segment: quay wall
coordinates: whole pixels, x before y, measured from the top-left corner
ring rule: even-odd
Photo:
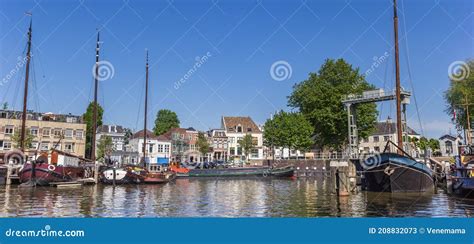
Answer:
[[[319,174],[330,173],[331,169],[330,168],[330,160],[325,160],[303,159],[298,160],[296,159],[281,159],[277,160],[265,160],[261,163],[266,166],[280,167],[293,166],[295,169],[295,175],[298,177],[308,177],[315,176]]]

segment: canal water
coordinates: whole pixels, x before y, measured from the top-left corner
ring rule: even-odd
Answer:
[[[147,185],[109,186],[104,185],[63,188],[47,187],[39,187],[31,189],[20,188],[14,185],[0,188],[0,216],[5,217],[209,217],[350,217],[381,216],[400,217],[407,216],[430,217],[474,217],[474,200],[451,197],[443,193],[433,194],[398,194],[362,192],[348,197],[338,198],[333,194],[328,180],[321,178],[291,180],[279,179],[252,179],[178,179],[174,182],[164,185]]]

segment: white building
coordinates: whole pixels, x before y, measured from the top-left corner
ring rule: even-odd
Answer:
[[[246,135],[249,134],[252,136],[255,147],[249,154],[249,160],[264,160],[263,151],[263,133],[255,123],[250,117],[227,117],[223,116],[222,119],[222,127],[225,131],[228,139],[228,151],[227,155],[231,158],[245,160],[245,156],[243,151],[238,142]]]
[[[462,142],[460,141],[463,140],[459,137],[454,136],[447,134],[445,135],[444,135],[439,138],[440,148],[441,155],[449,157],[459,155],[459,146],[460,146]]]
[[[386,145],[389,140],[397,144],[398,140],[397,135],[397,128],[396,123],[389,119],[385,121],[377,122],[375,130],[368,138],[362,139],[359,143],[359,151],[367,153],[373,153],[382,152]],[[409,127],[407,125],[407,133],[409,138],[416,138],[420,139],[421,137],[419,134]],[[417,152],[410,152],[415,154]],[[407,150],[407,148],[404,149]]]
[[[157,136],[151,131],[147,130],[146,156],[146,162],[150,164],[164,164],[170,162],[171,154],[171,141],[163,136]],[[132,136],[129,142],[129,146],[131,151],[136,153],[135,157],[131,159],[131,163],[136,164],[140,162],[140,160],[143,156],[143,149],[144,139],[143,141],[144,131],[142,130],[132,135]]]

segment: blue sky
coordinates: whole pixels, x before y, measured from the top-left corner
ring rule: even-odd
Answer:
[[[0,78],[9,77],[0,87],[0,102],[6,101],[16,109],[21,109],[19,88],[24,72],[17,56],[24,55],[29,17],[23,13],[30,10],[33,14],[33,73],[29,108],[45,112],[82,114],[92,97],[92,69],[94,64],[96,29],[101,27],[101,60],[109,61],[113,68],[113,77],[100,82],[99,101],[105,110],[105,123],[119,124],[135,129],[141,128],[142,124],[145,65],[145,48],[150,51],[150,125],[158,109],[167,108],[177,112],[183,127],[192,126],[201,130],[219,127],[221,115],[250,116],[258,123],[262,123],[277,109],[291,110],[287,106],[287,98],[294,84],[307,78],[310,72],[316,72],[326,58],[343,58],[364,73],[373,67],[374,59],[389,55],[367,77],[368,81],[378,87],[392,90],[394,81],[392,6],[390,0],[330,1],[215,1],[120,1],[74,1],[44,0],[26,1],[0,0]],[[435,138],[453,129],[449,116],[444,113],[445,105],[442,95],[449,85],[448,67],[454,62],[474,57],[474,2],[469,0],[427,0],[409,1],[399,1],[402,87],[415,92],[424,134]],[[285,61],[292,73],[281,79],[273,79],[269,68],[277,61]],[[408,111],[409,125],[421,132],[415,104],[413,99]],[[395,112],[394,103],[387,102],[379,105],[381,120]],[[10,75],[18,66],[21,70]]]

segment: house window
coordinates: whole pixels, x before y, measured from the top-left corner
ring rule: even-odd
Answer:
[[[374,151],[376,152],[380,152],[380,148],[377,146],[378,147],[374,147]]]
[[[256,137],[252,137],[252,144],[254,145],[258,145],[258,138]]]
[[[43,127],[42,132],[43,137],[49,137],[50,135],[50,128],[44,128]]]
[[[64,150],[67,152],[74,152],[74,143],[66,143],[64,147]]]
[[[49,142],[42,142],[40,146],[40,150],[42,151],[46,151],[49,150]]]
[[[247,132],[251,132],[252,130],[252,128],[247,128]]]
[[[453,153],[453,146],[451,141],[446,141],[445,145],[446,149],[446,153],[449,154]]]
[[[237,155],[242,155],[242,148],[241,147],[237,147]]]
[[[374,142],[379,142],[379,136],[374,136],[373,139]]]
[[[164,148],[162,144],[158,144],[158,151],[159,153],[163,153],[164,152]]]
[[[170,145],[164,145],[164,150],[166,153],[170,152]]]
[[[68,138],[72,138],[73,136],[73,130],[71,129],[66,129],[65,132],[65,137]]]
[[[3,144],[3,148],[4,150],[8,150],[12,148],[12,143],[10,142],[4,142]]]
[[[31,149],[37,149],[38,147],[38,142],[32,142],[30,146]]]
[[[61,129],[54,129],[54,137],[57,138],[61,137],[62,132]]]
[[[390,136],[384,136],[384,141],[388,141],[390,138]]]
[[[8,135],[12,135],[14,132],[14,127],[10,125],[7,125],[5,128],[5,134]]]
[[[237,132],[241,133],[242,131],[242,126],[238,125],[240,126],[237,126],[236,131],[237,129]]]
[[[0,141],[0,149],[4,148],[3,147],[3,141]]]
[[[67,123],[76,123],[77,122],[77,118],[75,117],[67,117],[66,120]]]
[[[33,127],[31,128],[30,129],[30,133],[31,135],[36,137],[38,134],[38,127]]]
[[[81,130],[77,130],[76,133],[76,138],[80,140],[83,139],[83,131]]]
[[[251,157],[254,158],[258,158],[258,149],[252,149],[251,152]]]
[[[235,148],[234,147],[230,147],[230,155],[235,155]]]
[[[153,153],[153,149],[154,145],[152,144],[148,144],[148,153]]]

